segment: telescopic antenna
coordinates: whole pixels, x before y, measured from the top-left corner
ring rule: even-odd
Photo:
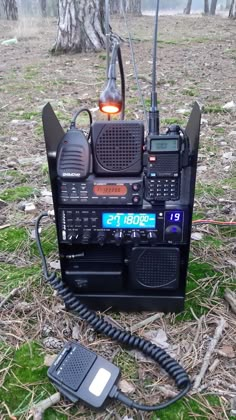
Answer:
[[[108,79],[109,66],[110,56],[110,36],[109,19],[109,11],[110,13],[109,6],[109,0],[106,0],[105,5],[105,22],[106,40],[106,75]]]
[[[152,85],[151,100],[151,104],[149,112],[149,135],[151,134],[158,135],[159,133],[159,113],[157,100],[156,81],[156,76],[157,54],[157,41],[158,27],[159,5],[159,0],[157,0],[156,8],[155,21],[154,37],[153,42],[153,53],[152,74]]]

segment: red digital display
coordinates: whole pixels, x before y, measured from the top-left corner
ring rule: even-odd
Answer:
[[[125,196],[127,193],[127,187],[124,185],[94,185],[93,190],[94,194],[98,196]]]

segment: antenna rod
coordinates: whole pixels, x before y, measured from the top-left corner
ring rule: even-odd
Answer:
[[[157,101],[156,80],[156,76],[157,54],[157,42],[158,26],[159,4],[159,0],[157,0],[156,8],[155,21],[155,26],[153,44],[153,54],[152,75],[152,83],[151,102],[151,106],[149,112],[149,134],[159,135],[159,113]]]
[[[105,7],[105,21],[106,39],[106,75],[108,79],[109,66],[110,56],[110,36],[109,19],[109,0],[106,0]]]

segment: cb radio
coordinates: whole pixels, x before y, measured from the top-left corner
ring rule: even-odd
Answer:
[[[155,33],[153,47],[153,60],[151,103],[147,132],[142,121],[125,120],[125,81],[120,46],[116,41],[113,45],[111,58],[107,73],[107,83],[99,101],[100,110],[109,116],[107,121],[92,121],[92,114],[86,107],[79,110],[75,116],[68,131],[64,132],[50,104],[46,105],[43,110],[43,123],[55,214],[62,280],[80,299],[84,303],[95,309],[104,310],[111,307],[115,310],[178,312],[183,310],[184,304],[189,252],[201,115],[199,105],[195,102],[185,130],[174,124],[163,134],[159,132],[160,123],[156,87],[156,58],[158,13],[156,13]],[[87,135],[75,125],[81,112],[87,112],[90,122],[90,129]],[[117,60],[119,65],[121,78],[121,95],[116,87],[116,70]],[[113,113],[121,113],[121,120],[115,120],[111,118]]]

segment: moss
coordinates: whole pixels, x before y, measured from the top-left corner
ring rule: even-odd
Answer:
[[[11,252],[13,252],[22,247],[28,240],[28,234],[26,229],[24,228],[9,227],[4,229],[0,230],[0,251]]]
[[[114,364],[116,364],[121,370],[122,378],[135,379],[139,378],[138,377],[138,367],[137,363],[133,357],[129,355],[126,351],[122,350],[114,359]]]
[[[191,418],[197,418],[200,420],[206,420],[212,416],[212,412],[211,408],[213,409],[221,406],[219,397],[215,396],[208,396],[204,398],[208,401],[210,408],[208,409],[206,403],[205,405],[202,397],[197,397],[189,399],[185,398],[184,400],[179,401],[172,406],[163,410],[159,411],[151,417],[151,420],[188,420]]]
[[[32,404],[46,398],[55,391],[54,389],[47,379],[47,368],[44,364],[44,354],[41,348],[37,343],[32,342],[23,345],[15,352],[11,369],[7,375],[3,386],[0,390],[0,401],[3,401],[8,407],[12,415],[17,417],[27,412]],[[54,410],[49,409],[44,418],[47,419],[58,419],[62,420],[66,419],[66,416],[62,415]],[[1,413],[7,414],[5,408],[0,404]]]
[[[41,277],[41,267],[37,266],[18,267],[12,264],[0,263],[0,293],[7,293],[14,288],[24,284],[30,279]]]
[[[35,191],[36,190],[32,187],[28,186],[20,186],[18,187],[5,189],[0,195],[0,199],[4,201],[9,202],[19,201],[23,199],[26,199],[34,195]]]

